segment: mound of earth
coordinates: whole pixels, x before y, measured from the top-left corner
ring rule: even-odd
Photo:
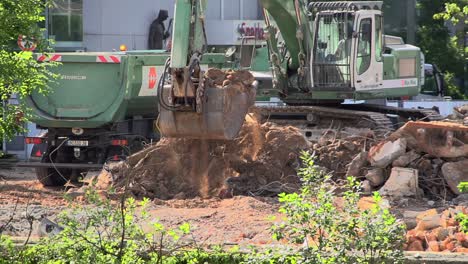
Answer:
[[[122,186],[128,182],[130,189],[136,196],[163,199],[182,199],[196,197],[211,197],[215,196],[228,197],[235,195],[264,195],[275,194],[285,191],[295,191],[299,186],[299,181],[296,170],[300,164],[299,157],[301,150],[312,148],[310,143],[297,128],[288,126],[280,126],[270,123],[259,124],[253,115],[248,115],[239,135],[234,141],[222,141],[164,138],[156,144],[130,157],[127,162],[113,169],[112,173],[118,186]]]

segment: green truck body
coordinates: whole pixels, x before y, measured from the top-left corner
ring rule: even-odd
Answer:
[[[41,54],[35,54],[38,61],[55,61],[61,63],[53,69],[60,77],[50,82],[47,94],[34,93],[22,100],[32,109],[32,120],[40,129],[46,129],[47,133],[36,139],[43,143],[34,143],[33,153],[40,153],[41,163],[23,164],[27,167],[35,167],[38,178],[44,185],[62,185],[68,180],[77,178],[82,171],[100,166],[108,160],[121,160],[135,152],[141,150],[144,145],[160,138],[154,126],[158,113],[157,88],[170,53],[163,51],[131,51],[127,52],[88,52]],[[226,59],[223,53],[206,53],[200,63],[203,68],[223,66]]]
[[[26,99],[27,105],[33,109],[33,116],[32,121],[42,128],[97,128],[138,116],[148,118],[157,116],[157,108],[156,91],[159,79],[169,54],[162,51],[137,51],[133,52],[87,53],[67,53],[43,55],[37,55],[38,60],[53,60],[62,63],[53,70],[60,75],[59,79],[50,83],[50,89],[47,95],[35,93]],[[224,56],[217,54],[205,54],[202,64],[215,66],[224,63]]]

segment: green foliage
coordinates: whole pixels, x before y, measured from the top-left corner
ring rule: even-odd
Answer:
[[[459,222],[461,231],[467,234],[468,234],[468,215],[467,215],[463,213],[459,213],[456,218],[456,222],[457,220]],[[459,191],[463,193],[468,193],[468,182],[461,182],[458,187]]]
[[[459,88],[455,83],[455,77],[453,73],[445,73],[444,76],[445,82],[447,86],[446,93],[447,96],[450,96],[455,99],[468,99],[468,95],[465,95]]]
[[[456,221],[459,222],[460,228],[460,230],[466,234],[468,234],[468,215],[467,215],[463,213],[459,213],[456,217]]]
[[[442,12],[435,14],[434,15],[434,19],[442,19],[447,21],[451,21],[452,23],[457,24],[461,21],[462,19],[464,24],[468,24],[468,0],[452,0],[450,1],[445,3],[445,10]]]
[[[391,260],[394,264],[402,261],[402,249],[404,233],[404,226],[395,219],[388,210],[380,207],[381,198],[376,192],[374,196],[375,206],[368,210],[360,211],[357,206],[360,195],[360,186],[354,178],[348,178],[342,197],[335,196],[337,186],[331,180],[330,176],[322,173],[314,164],[313,157],[305,151],[301,156],[306,166],[299,171],[304,183],[301,193],[287,194],[280,194],[280,201],[282,205],[280,211],[287,216],[285,222],[274,227],[274,239],[285,239],[293,243],[302,243],[303,247],[299,252],[300,262],[311,263],[380,263]]]
[[[26,96],[35,91],[43,93],[46,89],[48,80],[57,77],[48,71],[49,67],[57,64],[45,63],[37,63],[31,52],[19,52],[16,42],[19,35],[27,35],[30,39],[34,38],[38,45],[37,51],[45,51],[47,47],[47,42],[42,39],[43,31],[38,25],[44,22],[44,9],[48,1],[38,0],[27,0],[23,1],[11,0],[0,0],[0,98],[1,102],[7,101],[13,93],[22,96]],[[9,105],[4,112],[0,112],[0,139],[4,136],[10,137],[19,132],[23,132],[23,122],[27,120],[28,115],[24,106],[17,106]]]
[[[462,182],[458,185],[458,189],[461,191],[459,192],[468,193],[468,182]]]
[[[50,238],[43,239],[36,245],[21,249],[9,250],[8,244],[2,243],[0,262],[17,263],[50,263],[53,259],[54,263],[164,263],[176,263],[172,261],[186,245],[181,240],[190,233],[190,225],[186,223],[182,224],[178,229],[169,229],[158,222],[151,223],[149,230],[144,230],[140,223],[148,222],[149,215],[147,209],[149,202],[148,198],[138,203],[132,197],[120,203],[113,202],[107,199],[102,199],[96,191],[88,190],[86,196],[90,204],[83,206],[77,205],[69,211],[61,213],[58,224],[64,229],[60,233]]]
[[[464,94],[463,90],[456,86],[454,82],[454,77],[463,78],[465,73],[466,53],[463,41],[459,41],[460,38],[464,38],[464,33],[460,36],[451,37],[445,23],[444,19],[455,21],[461,17],[455,6],[461,7],[466,0],[435,1],[429,0],[419,0],[417,6],[419,13],[419,28],[417,32],[418,43],[417,44],[425,54],[427,62],[436,64],[448,77],[448,94],[456,99],[464,99]],[[465,7],[461,10],[467,9]]]

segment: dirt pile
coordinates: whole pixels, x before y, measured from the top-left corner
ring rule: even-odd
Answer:
[[[218,196],[227,197],[244,194],[251,195],[261,195],[276,194],[283,191],[292,191],[298,188],[299,181],[296,175],[296,168],[300,166],[299,157],[300,151],[311,147],[306,138],[294,127],[282,127],[269,123],[259,124],[253,115],[248,115],[239,136],[234,141],[219,141],[184,139],[173,139],[165,138],[156,144],[130,157],[126,163],[112,169],[113,177],[118,186],[123,186],[128,178],[130,188],[135,195],[142,197],[165,199],[184,199],[198,196],[203,197],[209,197]]]
[[[451,252],[468,253],[468,235],[462,232],[461,232],[459,224],[456,220],[456,216],[460,213],[468,214],[468,207],[459,206],[458,207],[439,212],[435,209],[429,210],[421,213],[416,216],[417,226],[413,229],[407,232],[406,239],[405,250],[411,251]]]

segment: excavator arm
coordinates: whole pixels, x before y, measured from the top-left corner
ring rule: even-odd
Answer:
[[[159,110],[158,127],[163,137],[206,139],[232,139],[238,134],[248,110],[254,104],[255,92],[255,83],[246,83],[233,72],[227,73],[220,70],[208,70],[208,75],[202,68],[203,57],[206,51],[207,39],[205,29],[205,16],[206,0],[176,0],[171,55],[166,64],[163,76],[160,80],[158,87]],[[221,83],[214,80],[221,78]],[[218,56],[224,58],[224,53]],[[223,81],[226,77],[230,80]]]
[[[286,96],[288,92],[288,73],[293,72],[299,74],[298,82],[307,83],[308,62],[311,56],[310,52],[313,41],[312,40],[313,34],[311,24],[309,21],[307,9],[307,1],[301,0],[290,0],[286,1],[278,0],[260,0],[264,10],[264,16],[267,28],[268,45],[270,52],[270,62],[271,60],[274,76],[274,87]],[[284,49],[283,54],[287,54],[286,63],[281,63],[280,54],[278,50],[277,44],[281,38],[284,42]],[[280,37],[277,31],[282,35]]]

